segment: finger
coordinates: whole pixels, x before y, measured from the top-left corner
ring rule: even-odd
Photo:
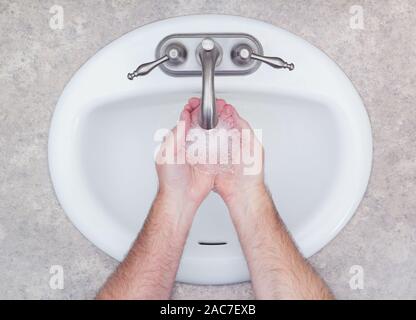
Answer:
[[[229,104],[225,104],[222,109],[222,111],[219,115],[219,119],[223,122],[222,123],[226,124],[228,128],[233,128],[234,126],[234,121],[232,116],[234,107],[233,106]]]
[[[223,107],[223,116],[226,117],[232,116],[235,108],[231,105],[229,104],[225,104]]]
[[[235,108],[229,109],[232,110],[232,117],[237,128],[242,129],[248,129],[252,130],[251,126],[250,125],[245,119],[241,117]]]
[[[189,103],[187,103],[184,107],[183,111],[188,111],[186,112],[190,113],[194,110],[193,109]]]
[[[200,98],[194,97],[193,97],[188,100],[188,103],[191,109],[191,111],[195,110],[198,106],[199,108],[200,102]]]
[[[191,114],[189,110],[191,106],[187,105],[183,108],[185,109],[181,112],[179,121],[183,121],[185,129],[185,134],[187,134],[191,126]]]
[[[191,97],[188,101],[188,105],[189,103],[192,107],[196,107],[200,105],[201,99],[197,97]],[[216,98],[216,105],[219,106],[224,106],[226,103],[227,102],[223,99],[218,98],[217,100]]]
[[[216,102],[217,114],[220,116],[222,112],[225,105],[226,105],[226,101],[223,99],[216,99]]]
[[[188,100],[188,105],[187,110],[189,111],[190,115],[190,125],[194,124],[197,122],[200,104],[200,99],[196,97],[193,97]]]
[[[192,111],[199,107],[201,102],[201,99],[196,97],[193,97],[188,100],[188,104],[186,105],[189,105],[190,111]],[[226,103],[227,102],[223,99],[216,99],[216,106],[220,111]]]
[[[225,100],[223,99],[216,99],[216,106],[218,107],[222,107],[227,104]]]

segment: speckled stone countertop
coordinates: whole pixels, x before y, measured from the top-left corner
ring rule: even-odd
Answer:
[[[70,222],[57,202],[48,174],[47,145],[50,120],[60,93],[75,71],[100,48],[127,32],[149,22],[178,15],[204,13],[232,14],[259,19],[286,29],[302,37],[323,50],[341,66],[360,92],[372,122],[374,145],[374,164],[368,191],[353,219],[331,243],[309,260],[328,283],[338,298],[350,299],[377,298],[416,298],[416,107],[416,0],[396,0],[374,1],[352,0],[327,1],[321,0],[241,1],[237,0],[215,1],[154,0],[132,1],[46,1],[2,0],[0,4],[0,259],[0,299],[92,298],[117,263],[84,238]],[[197,286],[177,284],[173,294],[174,299],[250,299],[254,296],[249,282],[230,286]],[[50,9],[54,4],[64,8],[64,24],[62,29],[53,30],[50,26]],[[59,264],[64,270],[64,289],[50,287],[50,267]],[[354,265],[361,266],[364,273],[364,288],[351,290],[350,282]],[[363,23],[357,27],[356,12],[362,12]]]

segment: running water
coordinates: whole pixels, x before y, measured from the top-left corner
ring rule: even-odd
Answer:
[[[233,174],[232,155],[235,148],[239,147],[239,135],[237,130],[232,128],[232,123],[226,120],[220,118],[218,124],[214,129],[208,130],[202,129],[197,122],[193,122],[187,136],[186,149],[186,158],[188,162],[203,172],[210,174],[216,174],[224,172]]]

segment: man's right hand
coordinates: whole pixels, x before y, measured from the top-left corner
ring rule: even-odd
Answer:
[[[227,171],[218,173],[215,178],[215,186],[214,190],[221,196],[230,210],[230,213],[237,212],[242,212],[245,204],[250,198],[260,196],[267,192],[264,182],[263,159],[263,148],[259,140],[258,140],[248,122],[241,117],[233,106],[225,103],[220,106],[219,111],[219,117],[233,128],[238,130],[240,139],[239,150],[232,149],[233,157],[239,163],[233,163],[232,168],[232,172]]]

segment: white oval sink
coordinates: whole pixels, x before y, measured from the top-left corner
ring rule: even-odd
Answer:
[[[99,248],[118,260],[122,260],[141,228],[157,189],[157,178],[154,166],[153,155],[157,144],[152,137],[158,128],[173,128],[183,105],[190,96],[199,96],[201,92],[201,80],[197,77],[170,77],[158,69],[147,76],[129,82],[125,76],[136,65],[153,59],[156,46],[161,39],[173,33],[245,32],[260,40],[266,55],[277,55],[295,63],[296,67],[293,72],[277,71],[265,65],[249,76],[216,77],[216,95],[235,106],[240,114],[250,122],[254,128],[263,130],[266,180],[281,215],[302,253],[308,257],[320,250],[341,230],[354,213],[365,191],[371,169],[372,151],[371,129],[363,103],[350,81],[334,62],[321,51],[295,35],[266,23],[240,17],[216,15],[178,17],[150,24],[129,33],[102,49],[80,68],[66,87],[59,100],[52,122],[49,140],[49,163],[52,180],[60,203],[71,220],[82,233]],[[199,209],[189,236],[177,276],[178,281],[203,284],[224,284],[249,280],[249,273],[234,229],[225,206],[216,193],[211,193]],[[225,245],[201,245],[200,242],[225,242]]]

